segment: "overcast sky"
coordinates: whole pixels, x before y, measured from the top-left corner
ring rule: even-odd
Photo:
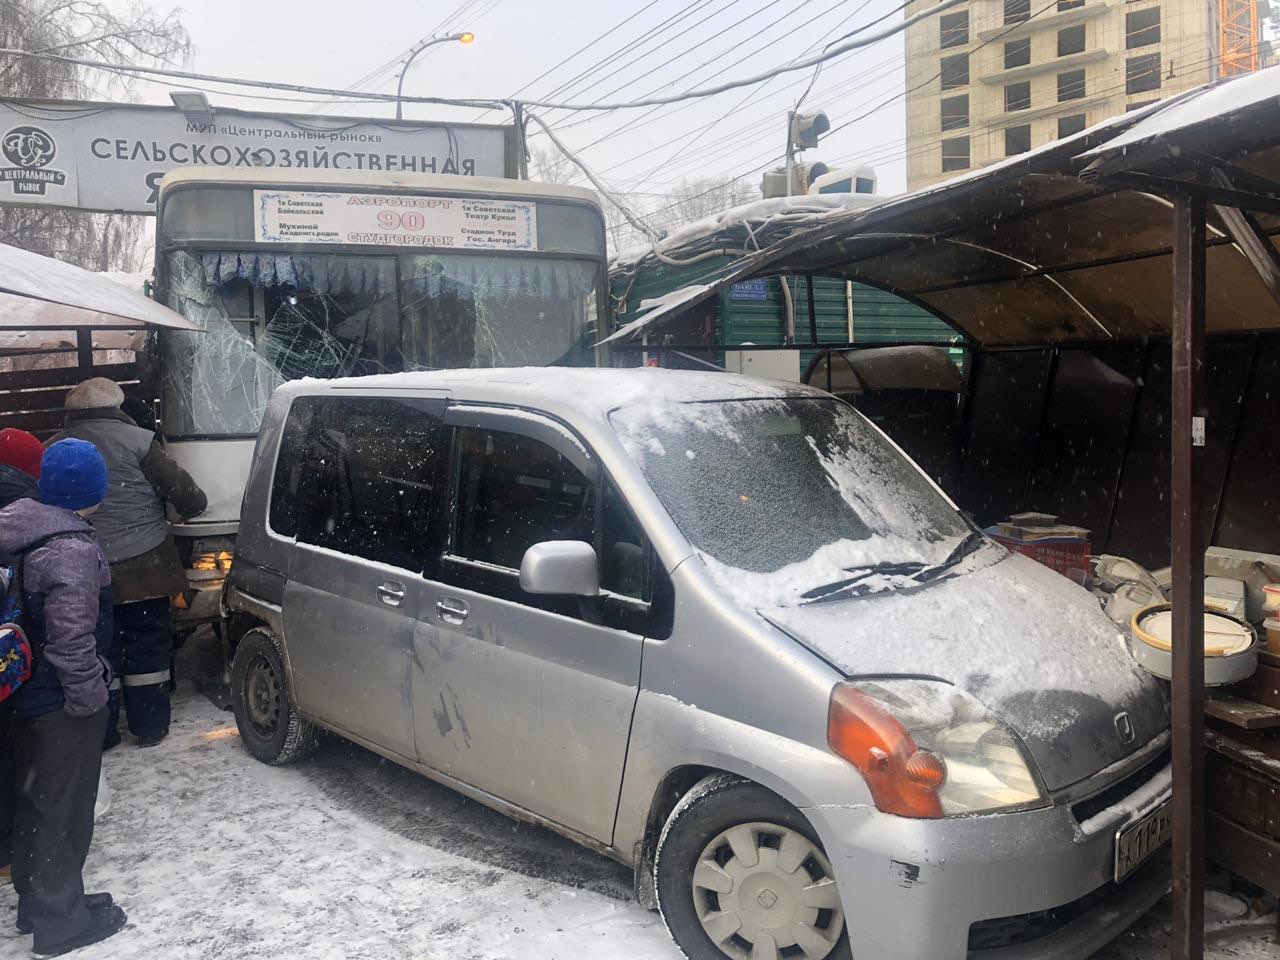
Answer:
[[[444,44],[422,54],[406,78],[405,93],[459,97],[504,97],[520,91],[527,98],[608,102],[687,89],[763,71],[823,45],[899,6],[892,0],[421,0],[189,0],[181,4],[150,0],[157,10],[179,9],[197,50],[189,67],[200,72],[348,88],[388,63],[394,64],[363,88],[395,92],[395,63],[419,37],[471,29],[478,39],[471,45]],[[787,74],[760,87],[738,89],[689,106],[629,110],[607,115],[540,111],[562,138],[614,187],[643,201],[663,193],[683,179],[745,175],[758,186],[759,170],[783,151],[785,114],[808,83],[813,70]],[[905,187],[902,43],[900,35],[825,66],[804,106],[827,111],[834,127],[849,123],[805,156],[833,166],[867,162],[875,166],[885,193]],[[393,117],[391,105],[329,105],[244,99],[210,87],[214,105]],[[407,106],[406,117],[463,120],[479,119],[478,111]],[[144,84],[136,90],[142,100],[167,103],[167,87]],[[482,119],[500,122],[509,118],[492,112]]]

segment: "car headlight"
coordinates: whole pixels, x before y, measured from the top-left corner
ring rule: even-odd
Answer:
[[[1012,731],[972,696],[946,683],[922,680],[881,680],[839,683],[832,690],[828,721],[828,741],[833,750],[863,774],[878,810],[907,817],[936,818],[1042,805],[1046,797],[1019,741]]]

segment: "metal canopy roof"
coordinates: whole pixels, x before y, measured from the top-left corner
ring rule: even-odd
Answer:
[[[201,329],[169,308],[127,289],[118,282],[67,263],[8,245],[0,244],[0,329],[136,328],[146,326],[195,331]]]
[[[1171,333],[1173,204],[1156,193],[1176,179],[1214,184],[1225,203],[1248,189],[1254,214],[1211,206],[1208,240],[1207,328],[1210,333],[1280,329],[1280,115],[1280,66],[1192,91],[1107,121],[1070,138],[869,209],[834,215],[821,224],[735,262],[694,298],[676,298],[637,319],[609,339],[630,339],[740,280],[758,276],[809,272],[855,280],[891,291],[928,308],[980,345],[1131,338]]]

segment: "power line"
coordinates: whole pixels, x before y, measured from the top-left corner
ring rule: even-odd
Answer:
[[[617,23],[612,27],[597,36],[542,73],[513,92],[508,99],[513,99],[530,87],[537,83],[617,30],[656,5],[662,0],[651,0],[647,4]],[[476,119],[483,115],[487,111],[483,111]]]
[[[745,86],[752,86],[778,75],[810,67],[854,49],[869,45],[901,32],[920,20],[952,8],[965,0],[943,0],[935,5],[908,18],[888,29],[841,43],[817,56],[783,65],[753,76],[665,97],[610,104],[577,104],[538,100],[523,101],[527,106],[577,111],[609,111],[680,102],[690,99],[704,98]],[[327,95],[357,97],[361,99],[394,102],[397,98],[407,102],[476,107],[496,107],[505,103],[501,100],[476,98],[402,97],[386,94],[237,78],[158,68],[116,64],[109,62],[44,54],[12,48],[0,48],[0,54],[51,60],[132,75],[138,74]]]
[[[693,106],[695,102],[689,102],[678,106],[674,110],[666,112],[663,117],[653,117],[653,115],[662,112],[662,107],[654,107],[634,120],[630,121],[598,138],[582,149],[586,149],[612,139],[629,130],[633,131],[639,127],[646,126]],[[716,149],[717,145],[733,140],[749,139],[755,136],[759,123],[751,123],[729,134],[710,143],[702,150],[698,151],[698,155],[705,155],[709,157],[729,152],[729,150],[720,151]],[[858,77],[885,67],[889,70],[897,70],[897,63],[896,60],[874,67],[869,71],[863,71],[827,89],[822,95],[826,96],[833,95],[836,91],[857,81]],[[734,108],[735,112],[744,103],[753,99],[757,102],[777,96],[788,90],[805,82],[803,78],[785,85],[779,90],[766,95],[760,89],[764,84],[759,85],[756,91]],[[584,119],[572,122],[562,129],[566,130],[595,121],[596,117],[588,117]],[[840,25],[841,27],[867,5],[865,1],[859,8],[844,18]],[[633,180],[634,185],[645,182],[651,177],[653,171]],[[636,156],[643,156],[664,148],[665,144],[660,144]],[[756,53],[757,49],[740,58],[731,66],[748,59]],[[614,169],[634,161],[637,157],[631,157],[609,169]],[[809,20],[805,25],[818,19],[833,8],[829,8]],[[693,130],[677,136],[684,136],[695,134],[699,130]],[[859,28],[859,31],[865,29],[870,24]],[[818,44],[811,45],[806,49],[811,49]],[[704,125],[700,130],[704,131],[708,129]],[[854,53],[851,52],[845,56],[851,57]],[[826,32],[829,37],[833,30]],[[700,67],[689,73],[697,72]],[[686,165],[693,161],[689,160]]]
[[[769,0],[764,5],[684,50],[607,92],[602,97],[611,96],[678,60],[700,46],[715,40],[737,27],[753,19],[783,0]],[[704,68],[728,53],[733,48],[729,48],[705,62],[691,73]],[[599,83],[620,72],[625,67],[621,67],[597,81]],[[683,77],[679,77],[662,85],[654,91],[668,87]],[[801,0],[797,7],[793,8],[792,13],[813,0]],[[712,14],[690,26],[696,27],[716,14]],[[716,13],[722,12],[738,0],[731,0],[727,5]],[[774,26],[781,22],[784,17],[773,21],[769,26]],[[638,61],[634,60],[625,66],[629,66]]]
[[[897,70],[900,65],[898,57],[894,55],[890,59],[863,70],[821,91],[818,96],[828,98],[859,81],[878,79],[877,73],[883,75]],[[693,156],[707,156],[720,155],[719,145],[750,139],[756,135],[760,124],[759,120],[751,120],[743,125],[703,145]],[[758,87],[754,98],[757,104],[773,99],[805,82],[802,77],[768,94],[763,94]],[[668,144],[660,143],[653,147],[636,154],[610,167],[604,168],[604,172],[623,166],[639,158],[665,148]],[[665,117],[660,117],[637,124],[635,128],[651,125],[661,119],[669,119],[670,115],[693,106],[694,102],[679,106]],[[677,135],[678,137],[697,133],[696,128]],[[569,124],[563,129],[567,129],[577,124]]]
[[[562,93],[566,93],[579,83],[638,47],[661,35],[708,5],[715,0],[694,0],[674,14],[650,28],[618,49],[602,58],[551,90],[546,96],[552,97]]]
[[[621,135],[624,131],[634,128],[642,123],[645,119],[663,111],[663,106],[656,106],[647,111],[639,117],[626,122],[619,127],[605,134],[583,147],[584,150]],[[729,53],[733,51],[734,47],[729,47],[716,56],[704,61],[690,70],[668,82],[650,91],[646,96],[674,83],[680,80],[700,72],[707,67]],[[722,34],[735,27],[761,12],[769,6],[773,6],[778,0],[773,1],[751,15],[710,37],[708,41],[714,39]],[[584,120],[578,121],[565,125],[561,132],[571,129],[582,124],[591,122],[601,118],[597,116],[591,116]],[[813,0],[801,0],[800,4],[791,10],[787,16],[795,12]],[[664,63],[658,67],[650,70],[635,79],[637,80],[647,76],[667,63]],[[731,66],[735,65],[749,58],[750,54],[734,62]],[[667,61],[668,64],[683,55],[683,53]],[[669,111],[668,116],[673,113],[678,111]],[[781,21],[775,20],[772,25]]]
[[[762,93],[762,87],[772,81],[765,81],[761,86],[751,91],[727,111],[697,132],[673,153],[648,171],[637,183],[645,183],[658,170],[669,166],[681,155],[730,115],[737,112]],[[808,46],[803,52],[810,51],[869,5],[873,0],[863,0],[862,4],[818,40]],[[824,10],[801,26],[805,26],[834,9],[843,5],[843,0],[838,0],[837,4]]]
[[[861,37],[855,36],[862,30],[857,31],[848,39],[836,44],[820,54],[786,64],[752,76],[692,90],[666,97],[641,99],[624,103],[604,104],[598,102],[586,104],[569,104],[532,100],[524,101],[527,105],[547,109],[607,111],[681,102],[688,99],[705,98],[744,86],[752,86],[783,73],[809,68],[849,51],[870,45],[902,32],[916,23],[952,8],[966,0],[941,0],[934,5],[905,18],[900,22],[882,30]]]

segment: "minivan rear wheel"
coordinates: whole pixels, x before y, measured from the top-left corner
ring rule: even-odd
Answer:
[[[300,759],[313,751],[318,743],[317,729],[298,715],[289,698],[282,654],[276,639],[265,629],[253,629],[244,635],[236,649],[231,672],[231,689],[233,709],[241,739],[248,751],[258,760],[273,765],[281,765]]]
[[[731,775],[717,774],[700,781],[675,807],[658,841],[654,870],[658,904],[670,934],[690,960],[775,960],[793,957],[808,960],[847,960],[851,957],[841,904],[832,866],[814,832],[802,815],[770,790]]]

